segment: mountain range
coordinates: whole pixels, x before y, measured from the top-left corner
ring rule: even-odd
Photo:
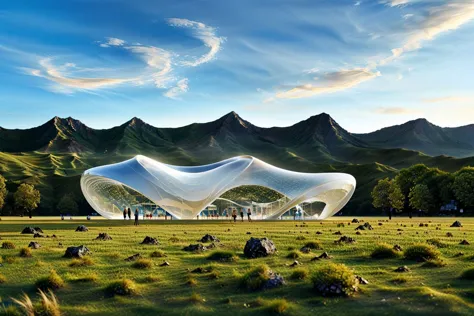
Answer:
[[[341,171],[353,174],[358,182],[358,188],[351,202],[347,207],[348,211],[361,213],[370,207],[370,190],[378,179],[395,174],[399,169],[419,162],[451,172],[474,162],[474,125],[451,128],[442,128],[422,119],[413,120],[401,125],[388,127],[368,134],[356,134],[348,132],[326,113],[319,114],[288,127],[261,128],[243,119],[234,111],[216,120],[206,123],[196,123],[176,128],[160,128],[148,124],[138,118],[134,118],[124,124],[108,129],[94,129],[73,118],[54,118],[40,126],[24,130],[0,128],[0,171],[9,181],[9,188],[13,189],[21,181],[31,182],[40,188],[43,198],[40,210],[45,214],[54,212],[55,205],[60,197],[67,192],[73,192],[83,202],[79,187],[80,174],[86,169],[98,165],[120,161],[140,153],[166,163],[185,165],[209,163],[242,154],[253,155],[271,164],[296,171],[309,172]]]

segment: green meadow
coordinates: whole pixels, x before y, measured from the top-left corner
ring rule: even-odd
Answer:
[[[351,217],[338,217],[323,221],[261,221],[232,223],[228,221],[141,221],[138,227],[133,226],[133,221],[111,221],[95,218],[90,221],[76,219],[60,221],[56,218],[11,218],[0,220],[0,244],[11,241],[16,249],[0,249],[1,262],[0,273],[0,312],[11,315],[22,312],[11,299],[20,299],[25,292],[35,304],[39,299],[37,288],[53,269],[64,282],[54,291],[59,303],[61,315],[206,315],[210,314],[249,315],[273,314],[296,315],[470,315],[474,314],[474,275],[462,272],[474,268],[474,218],[458,218],[464,227],[450,227],[456,218],[394,218],[389,222],[386,218],[372,217],[358,218],[362,224],[369,222],[374,229],[357,232]],[[359,285],[359,289],[353,296],[323,297],[314,289],[311,277],[318,269],[332,262],[345,265],[357,275],[366,279],[370,284]],[[263,264],[284,277],[286,285],[274,289],[252,291],[242,286],[242,278],[249,270]],[[406,258],[410,253],[398,252],[392,256],[373,257],[373,251],[383,243],[391,247],[397,244],[404,250],[418,243],[428,244],[439,253],[439,258],[425,263]],[[279,250],[276,254],[265,258],[248,259],[243,256],[243,249],[249,237],[269,237]],[[217,236],[220,240],[215,249],[197,253],[182,251],[183,247],[194,244],[206,233]],[[66,247],[86,245],[93,252],[84,260],[63,258]],[[37,238],[19,233],[27,226],[39,226],[49,237]],[[125,281],[130,287],[129,295],[117,295],[110,286]],[[306,255],[298,250],[309,242],[319,243],[322,249],[314,249]],[[219,251],[233,259],[227,262],[208,260],[209,256]],[[158,238],[160,245],[140,245],[146,236]],[[31,250],[31,256],[23,249],[32,241],[40,242],[41,248]],[[341,236],[353,237],[357,242],[349,244],[335,244]],[[125,258],[138,253],[145,259],[129,263]],[[113,240],[103,241],[94,240],[101,233],[108,233]],[[310,260],[326,251],[333,259]],[[89,232],[75,232],[76,227],[83,224],[89,228]],[[399,266],[408,266],[409,272],[394,272]],[[190,272],[199,267],[204,268],[203,274]],[[296,267],[289,266],[295,260],[290,255],[302,264]],[[473,245],[460,245],[461,240],[466,240]],[[166,260],[170,266],[160,266]]]

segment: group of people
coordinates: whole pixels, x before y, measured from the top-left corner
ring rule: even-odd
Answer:
[[[130,221],[132,212],[130,208],[124,208],[123,213],[124,220],[126,220],[128,215],[128,218]],[[139,212],[137,208],[134,213],[134,217],[135,221],[134,220],[134,225],[137,226],[139,225],[138,219],[139,217]]]
[[[237,209],[234,208],[232,211],[232,217],[235,223],[237,220]],[[240,211],[240,215],[242,223],[244,220],[244,216],[245,210],[243,207]],[[247,210],[247,215],[249,223],[251,220],[252,222],[251,217],[251,210],[249,207]],[[224,210],[225,214],[227,214],[227,210]]]

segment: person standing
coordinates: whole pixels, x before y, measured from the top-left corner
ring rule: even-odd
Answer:
[[[130,221],[131,219],[131,210],[132,209],[128,208],[128,217]]]
[[[243,223],[244,219],[244,208],[242,208],[240,212],[241,220]]]
[[[232,212],[232,216],[234,220],[234,224],[236,222],[237,214],[237,212],[235,208],[234,208]]]
[[[138,209],[136,209],[134,214],[135,218],[135,220],[134,225],[137,226],[140,224],[138,222],[139,218],[139,214]]]
[[[251,210],[249,207],[247,211],[248,221],[251,222]]]
[[[124,220],[126,220],[127,214],[127,210],[124,206],[123,214]]]

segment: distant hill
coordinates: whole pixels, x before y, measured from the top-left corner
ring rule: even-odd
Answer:
[[[79,179],[82,172],[88,168],[99,165],[116,162],[141,154],[172,164],[189,165],[209,163],[243,154],[253,155],[282,168],[304,172],[322,172],[339,171],[352,173],[358,181],[358,189],[346,210],[357,213],[370,209],[370,190],[378,179],[395,174],[398,169],[419,163],[453,172],[465,165],[474,165],[474,140],[474,125],[452,128],[438,127],[423,119],[411,121],[401,125],[389,127],[367,134],[354,134],[347,131],[326,113],[319,114],[288,127],[263,128],[256,126],[240,117],[237,113],[231,112],[217,120],[206,123],[196,123],[177,128],[163,128],[151,126],[138,118],[133,118],[121,125],[108,129],[93,129],[72,118],[54,118],[39,127],[23,130],[0,129],[0,172],[9,180],[9,187],[12,191],[21,180],[36,184],[42,193],[41,213],[54,213],[56,202],[67,192],[74,192],[85,206],[79,186]]]

